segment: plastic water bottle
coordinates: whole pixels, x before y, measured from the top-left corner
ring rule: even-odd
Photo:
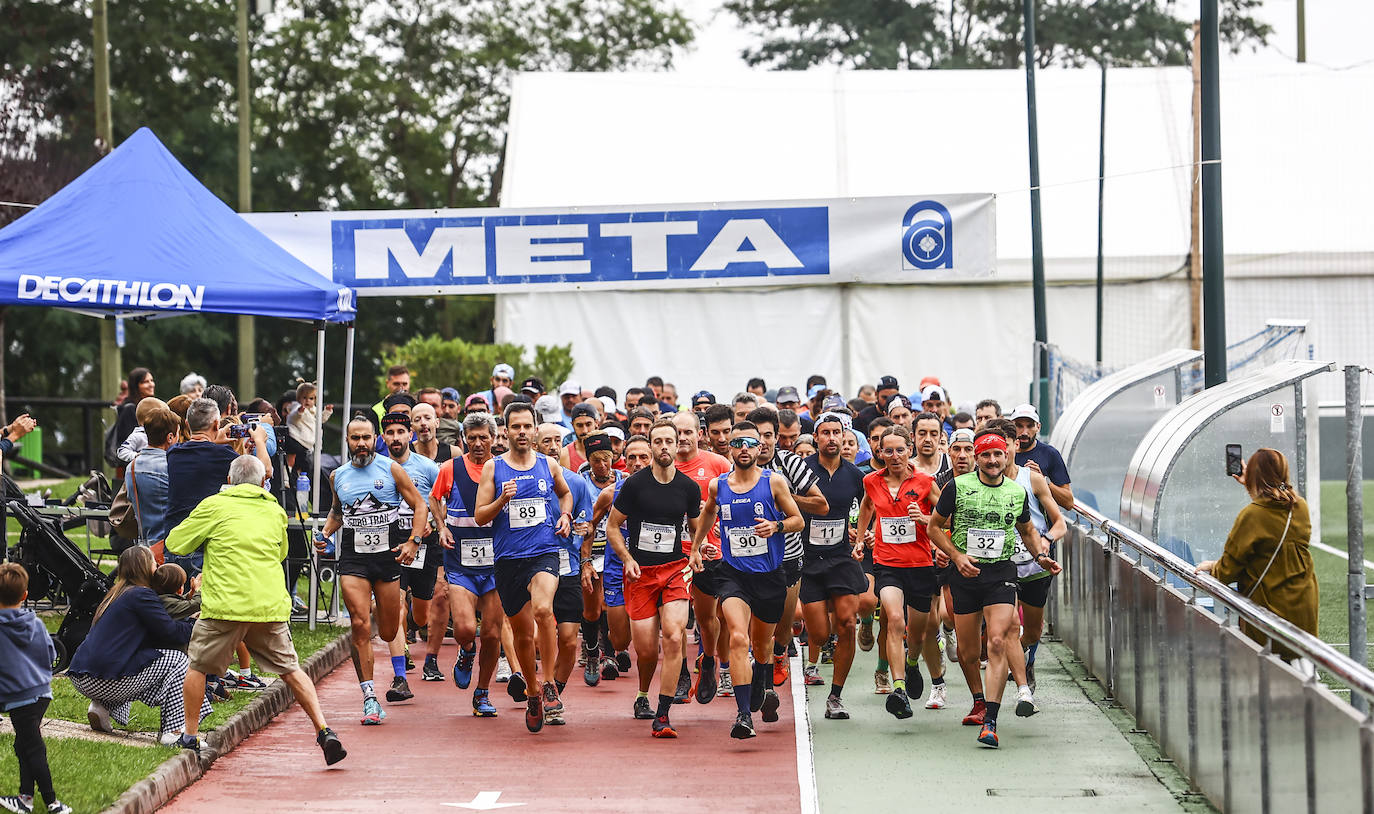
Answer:
[[[296,495],[298,511],[298,515],[303,518],[308,515],[311,482],[309,476],[303,471],[298,474],[296,482]]]

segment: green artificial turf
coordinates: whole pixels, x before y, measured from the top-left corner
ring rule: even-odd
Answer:
[[[128,788],[146,777],[161,763],[176,754],[176,750],[153,745],[148,746],[51,737],[46,739],[49,766],[53,777],[54,789],[61,800],[72,807],[75,814],[94,814],[107,808]],[[4,734],[0,736],[0,795],[17,794],[19,781],[17,761],[13,752],[14,735]],[[42,811],[41,800],[36,800],[35,810]]]

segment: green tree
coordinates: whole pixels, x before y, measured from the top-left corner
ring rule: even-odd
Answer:
[[[972,68],[1015,68],[1022,65],[1022,4],[1017,0],[728,0],[723,4],[760,38],[742,54],[751,65],[782,69],[802,69],[824,64],[863,69]],[[1075,67],[1104,60],[1119,66],[1186,65],[1190,58],[1190,22],[1177,17],[1171,0],[1044,0],[1037,4],[1036,33],[1037,65]],[[1234,52],[1263,44],[1273,29],[1253,16],[1262,0],[1222,0],[1221,35]]]
[[[524,347],[512,344],[489,344],[471,343],[458,338],[445,340],[438,336],[418,336],[389,350],[383,360],[383,370],[392,365],[404,365],[410,370],[412,391],[427,387],[456,387],[464,396],[490,387],[490,372],[497,363],[512,364],[520,380],[532,376],[540,378],[547,388],[555,388],[570,375],[574,365],[571,345],[552,346],[536,345],[533,357],[527,359]],[[385,394],[385,375],[375,378],[377,394]]]

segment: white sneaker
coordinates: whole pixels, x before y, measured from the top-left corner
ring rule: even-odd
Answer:
[[[503,683],[508,682],[512,674],[509,664],[504,656],[499,658],[494,679],[496,682]]]
[[[1018,717],[1031,717],[1040,711],[1034,701],[1032,693],[1028,686],[1023,686],[1018,689],[1015,713]]]
[[[950,663],[958,663],[957,641],[954,630],[944,631],[944,652],[947,659]]]
[[[930,695],[925,707],[927,709],[944,709],[947,705],[946,691],[947,690],[945,682],[940,684],[932,684]]]
[[[109,710],[102,704],[93,700],[88,707],[88,720],[92,729],[96,731],[107,733],[113,733],[114,731]]]
[[[892,693],[892,687],[889,671],[875,671],[874,676],[875,694],[885,695]]]

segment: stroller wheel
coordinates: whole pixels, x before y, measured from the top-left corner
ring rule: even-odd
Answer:
[[[52,641],[56,652],[52,665],[52,672],[55,674],[65,670],[70,663],[71,657],[65,644],[60,638],[53,637]]]

